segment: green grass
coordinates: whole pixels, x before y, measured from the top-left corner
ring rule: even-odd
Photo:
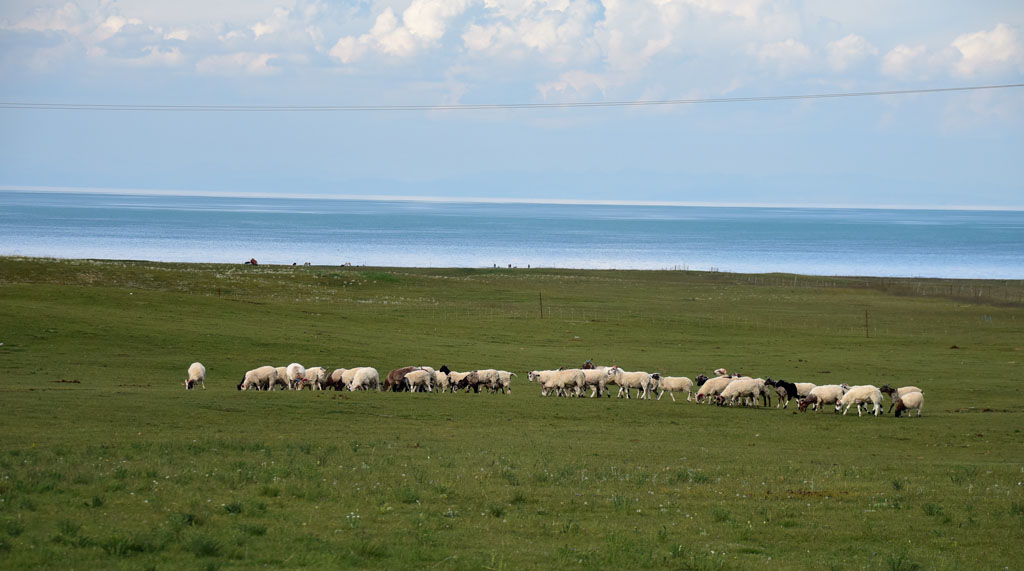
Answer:
[[[1017,389],[1024,376],[1024,285],[1020,281],[908,280],[675,272],[261,267],[0,258],[0,430],[0,568],[503,568],[802,568],[937,569],[1014,568],[1024,536],[1024,402]],[[591,357],[597,363],[690,376],[722,366],[755,375],[819,383],[918,385],[927,392],[923,418],[898,419],[698,406],[686,403],[544,398],[525,379],[525,370],[578,365]],[[248,368],[294,362],[329,367],[372,365],[382,372],[408,364],[450,365],[455,370],[494,367],[518,372],[511,396],[300,392],[240,393],[234,387]],[[183,391],[185,368],[196,359],[208,367],[207,390]]]

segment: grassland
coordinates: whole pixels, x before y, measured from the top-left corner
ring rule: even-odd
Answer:
[[[997,569],[1018,567],[1024,544],[1024,367],[1024,284],[1017,282],[839,278],[682,272],[259,267],[0,258],[0,430],[0,568],[395,568],[476,569],[572,568]],[[526,370],[577,364],[591,357],[597,363],[690,376],[719,367],[794,381],[919,385],[927,395],[922,419],[864,418],[776,410],[705,407],[681,402],[543,398],[524,379]],[[234,389],[246,368],[293,362],[330,367],[372,365],[382,371],[408,364],[448,365],[458,370],[493,366],[519,372],[511,396],[310,392],[240,393]],[[183,391],[185,368],[196,359],[208,367],[207,391]]]

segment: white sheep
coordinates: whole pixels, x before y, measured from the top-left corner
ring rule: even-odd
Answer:
[[[488,392],[494,393],[504,389],[502,389],[501,379],[498,370],[491,368],[493,369],[480,369],[475,371],[481,387],[482,386],[488,390]]]
[[[194,362],[188,367],[187,374],[187,378],[185,382],[186,390],[192,390],[198,382],[205,390],[205,384],[206,368],[199,362]]]
[[[451,371],[447,373],[451,390],[454,393],[460,389],[460,385],[464,385],[466,379],[473,371],[464,372]]]
[[[263,390],[273,390],[276,385],[279,384],[285,388],[292,389],[292,385],[288,379],[288,374],[286,365],[279,367],[275,367],[277,374],[276,378]]]
[[[668,392],[675,403],[674,392],[687,392],[687,401],[690,402],[691,400],[693,385],[693,381],[687,377],[665,376],[661,376],[658,385],[658,396],[657,400],[659,400],[665,392]]]
[[[657,388],[657,383],[661,376],[656,373],[654,374],[640,371],[634,372],[628,372],[622,371],[615,375],[615,383],[620,387],[616,397],[621,399],[624,393],[626,398],[630,399],[630,389],[637,389],[639,399],[650,399],[652,391]],[[613,367],[613,369],[618,369],[618,367]]]
[[[379,372],[374,367],[358,367],[352,369],[346,370],[343,375],[343,379],[349,391],[366,390],[380,390]]]
[[[585,386],[591,387],[591,398],[596,396],[599,397],[603,394],[610,397],[610,391],[606,388],[609,383],[614,382],[612,370],[612,367],[602,366],[591,369],[583,369]]]
[[[913,392],[923,392],[921,389],[915,386],[906,386],[894,389],[885,384],[879,390],[884,394],[888,395],[891,401],[889,412],[891,412],[899,398],[906,394]]]
[[[797,391],[796,398],[805,398],[816,385],[817,384],[811,383],[794,383]]]
[[[302,390],[305,386],[311,386],[316,390],[322,390],[327,380],[328,374],[325,368],[321,367],[312,367],[308,369],[305,369],[303,377],[299,381],[297,387],[298,390]]]
[[[901,416],[902,411],[916,409],[917,411],[917,416],[920,417],[923,409],[923,392],[919,391],[913,391],[898,397],[896,404],[895,415],[897,418]]]
[[[288,381],[289,389],[297,388],[300,382],[305,376],[305,369],[300,363],[291,363],[286,368],[286,374]]]
[[[731,404],[735,402],[739,399],[740,404],[746,404],[749,400],[750,406],[758,406],[758,397],[762,396],[765,385],[764,379],[756,379],[748,377],[741,377],[735,379],[727,385],[718,396],[718,404],[723,405],[727,403]]]
[[[436,375],[437,379],[436,384],[437,384],[438,392],[448,392],[451,390],[452,384],[450,381],[449,375],[443,371],[436,371]]]
[[[881,406],[882,400],[881,391],[876,387],[872,385],[862,385],[849,388],[840,400],[836,403],[835,408],[836,412],[845,406],[843,413],[845,415],[849,408],[856,404],[859,417],[862,413],[862,406],[870,402],[873,406],[873,415],[877,416],[881,414]]]
[[[278,373],[276,368],[271,366],[262,366],[255,369],[247,371],[243,377],[242,381],[238,386],[238,390],[266,390],[276,382],[278,378]]]
[[[823,405],[834,405],[842,398],[846,391],[846,387],[842,385],[821,385],[813,388],[804,399],[801,399],[799,403],[799,411],[804,412],[808,407],[813,405],[813,409],[820,412]]]
[[[409,387],[410,392],[432,392],[431,372],[424,369],[421,368],[410,371],[404,375],[404,380]]]
[[[502,370],[498,370],[499,380],[503,394],[511,395],[511,377],[517,376],[515,373],[507,371]]]
[[[695,400],[696,403],[705,402],[711,402],[712,398],[720,394],[735,378],[727,376],[719,376],[708,380],[703,384],[697,392]]]
[[[546,396],[550,394],[556,394],[560,396],[579,396],[585,385],[583,370],[578,369],[531,371],[527,375],[530,381],[539,383],[542,388],[541,395]]]

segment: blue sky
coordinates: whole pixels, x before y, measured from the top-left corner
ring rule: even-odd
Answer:
[[[1017,0],[976,2],[890,1],[651,0],[645,1],[420,0],[384,2],[145,0],[44,2],[6,0],[0,7],[0,102],[156,105],[425,105],[583,102],[722,98],[936,88],[1024,82],[1024,4]],[[1024,88],[863,98],[633,107],[432,111],[360,111],[338,112],[108,111],[0,109],[0,188],[92,188],[247,193],[529,198],[703,203],[1024,208]]]

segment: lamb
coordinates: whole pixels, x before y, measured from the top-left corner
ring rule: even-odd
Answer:
[[[267,389],[278,380],[278,373],[276,368],[271,366],[263,366],[246,372],[238,386],[238,390],[249,390],[253,389],[258,390]]]
[[[571,391],[572,396],[579,396],[585,385],[585,379],[583,370],[579,369],[569,369],[567,370],[558,370],[530,371],[527,376],[531,382],[538,382],[542,387],[541,396],[546,396],[553,392],[561,396],[569,396]]]
[[[297,385],[297,389],[301,390],[306,386],[311,386],[316,390],[322,390],[327,379],[328,374],[325,368],[321,367],[312,367],[304,371],[304,375]]]
[[[902,411],[907,410],[916,409],[918,418],[921,416],[923,405],[923,392],[919,391],[911,391],[897,398],[895,413],[895,417],[901,417]]]
[[[347,370],[342,376],[349,391],[366,390],[381,390],[378,370],[372,367],[359,367]]]
[[[834,405],[842,398],[847,390],[841,385],[820,385],[811,390],[807,397],[799,401],[799,410],[804,413],[808,407],[813,405],[814,410],[821,412],[821,405],[825,405],[830,404]]]
[[[661,376],[658,385],[658,394],[657,401],[661,398],[665,392],[668,392],[675,403],[674,392],[687,392],[687,401],[690,403],[694,381],[686,377]]]
[[[859,417],[862,413],[862,406],[869,402],[873,404],[873,415],[877,416],[881,414],[881,404],[882,400],[881,391],[876,387],[872,385],[852,386],[835,405],[837,413],[840,408],[845,407],[843,414],[845,415],[849,408],[856,403]]]
[[[888,395],[891,401],[889,412],[891,412],[896,403],[897,400],[904,395],[913,392],[923,392],[921,389],[915,386],[907,386],[894,389],[886,385],[881,386],[880,391],[885,394]]]
[[[652,374],[644,372],[627,372],[623,371],[616,375],[615,383],[620,387],[616,397],[621,398],[624,392],[626,398],[630,399],[630,389],[634,388],[638,390],[638,398],[643,399],[650,399],[652,390],[657,387],[657,383],[660,379],[660,375],[656,373]]]
[[[205,390],[205,382],[206,368],[199,362],[194,362],[188,367],[187,374],[187,378],[185,382],[186,390],[192,390],[197,383]]]
[[[719,395],[734,379],[727,376],[720,376],[708,380],[702,385],[698,391],[694,402],[698,403],[702,402],[710,402],[712,397]]]

